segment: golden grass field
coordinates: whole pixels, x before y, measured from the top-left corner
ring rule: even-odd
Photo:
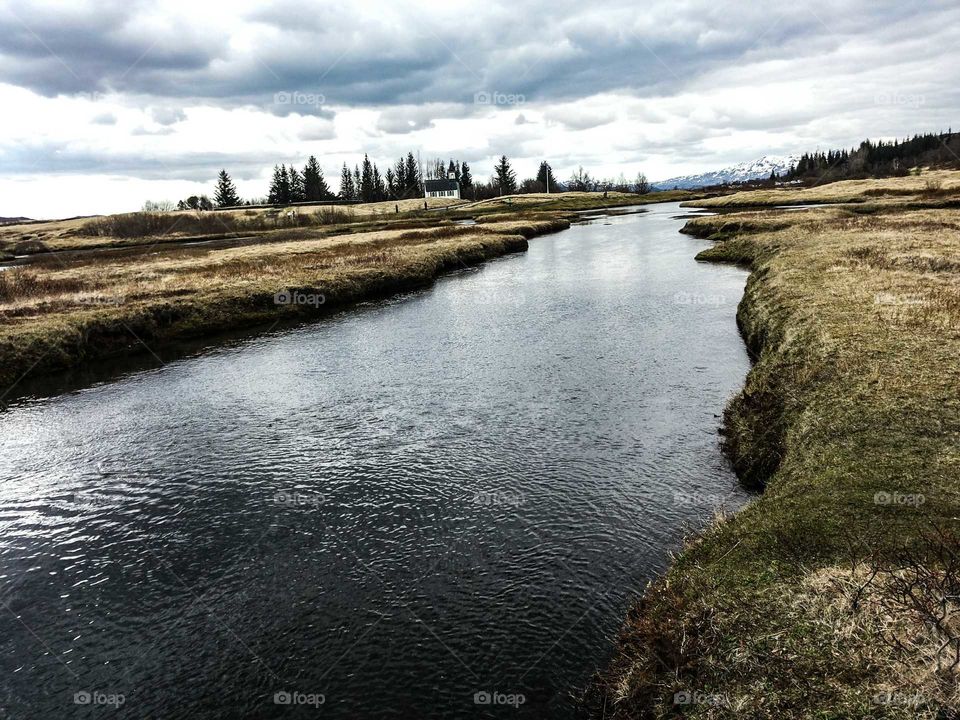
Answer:
[[[448,223],[332,236],[302,227],[270,233],[270,241],[246,246],[215,249],[154,245],[117,258],[86,254],[70,260],[53,255],[44,257],[39,264],[0,271],[0,383],[6,390],[28,373],[36,375],[130,352],[162,353],[167,342],[288,318],[317,316],[352,302],[382,296],[429,283],[438,273],[526,247],[528,237],[569,227],[569,222],[555,217],[458,227]],[[276,304],[275,295],[292,290],[324,299],[312,304]]]
[[[874,202],[901,203],[906,197],[919,201],[960,196],[960,173],[948,170],[925,170],[921,174],[902,177],[843,181],[818,185],[808,188],[782,188],[737,192],[706,199],[690,200],[690,206],[715,209],[779,205],[797,205],[819,203],[863,203]]]
[[[162,239],[176,239],[182,236],[237,233],[236,224],[259,222],[264,226],[255,228],[251,232],[269,229],[270,224],[275,224],[274,229],[284,227],[284,221],[293,215],[308,219],[320,213],[332,211],[343,215],[345,222],[386,218],[395,215],[397,210],[402,214],[416,213],[423,210],[425,201],[430,210],[462,204],[455,200],[444,198],[432,198],[428,200],[414,199],[354,205],[333,205],[329,204],[303,205],[286,208],[258,208],[200,212],[191,210],[162,213],[170,229],[159,234]],[[82,235],[83,228],[97,221],[95,217],[6,225],[0,226],[0,252],[11,252],[18,246],[23,249],[16,253],[31,252],[30,246],[41,243],[49,250],[113,246],[125,244],[156,243],[158,235],[152,234],[138,238],[121,238],[108,235]],[[199,217],[204,219],[206,232],[197,232],[192,220]]]
[[[850,183],[817,189],[822,199],[856,198],[877,187],[903,201],[869,208],[856,205],[789,211],[762,211],[692,219],[684,231],[715,241],[698,259],[748,264],[752,271],[737,315],[741,330],[756,359],[743,390],[725,411],[725,446],[741,478],[765,491],[741,512],[718,521],[684,548],[668,571],[630,611],[609,670],[601,676],[598,716],[622,718],[953,718],[960,709],[960,209],[906,209],[924,199],[923,177]],[[960,173],[932,173],[948,188],[960,188]],[[756,206],[769,195],[738,200]],[[694,203],[713,207],[724,198]]]
[[[24,376],[91,364],[101,358],[138,351],[157,354],[167,344],[185,338],[303,315],[318,314],[344,304],[425,284],[443,270],[526,247],[526,237],[567,227],[578,210],[648,203],[654,197],[612,193],[568,193],[538,196],[516,196],[469,204],[448,199],[420,199],[347,206],[324,205],[200,212],[140,213],[4,226],[0,230],[0,254],[31,255],[31,264],[0,271],[0,387],[7,388]],[[286,288],[305,289],[326,299],[321,308],[277,306],[273,296]],[[454,220],[474,217],[483,224],[459,227]],[[690,199],[695,193],[667,194],[662,199]]]

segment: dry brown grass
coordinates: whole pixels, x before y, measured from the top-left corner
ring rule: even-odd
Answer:
[[[950,718],[960,711],[956,672],[935,659],[947,636],[925,624],[923,609],[956,602],[955,591],[936,590],[937,579],[945,576],[946,555],[928,552],[927,531],[938,526],[957,535],[960,523],[960,210],[892,210],[863,216],[841,206],[792,212],[765,211],[698,218],[689,223],[687,232],[718,240],[700,259],[748,263],[753,270],[737,315],[741,330],[758,360],[725,416],[725,444],[741,477],[765,487],[763,496],[682,552],[667,575],[632,612],[624,628],[612,670],[605,680],[608,717],[868,718]],[[674,706],[673,693],[687,689],[723,694],[731,706]],[[852,609],[849,592],[871,561],[886,569]],[[901,583],[914,566],[924,568],[926,594],[915,604]],[[869,545],[853,544],[851,538],[871,538]],[[911,178],[911,191],[923,187]]]
[[[486,225],[482,229],[445,226],[417,231],[388,230],[330,237],[320,234],[283,241],[214,250],[155,248],[148,253],[109,259],[91,257],[68,263],[52,257],[42,265],[0,272],[0,381],[5,388],[36,363],[39,370],[50,370],[126,350],[135,336],[150,340],[158,350],[169,340],[313,312],[425,284],[445,269],[525,248],[527,237],[568,227],[568,221],[548,220]],[[325,297],[321,308],[276,305],[274,295],[293,288]]]
[[[793,205],[835,203],[864,203],[888,198],[898,203],[905,197],[926,198],[960,197],[960,171],[944,170],[927,170],[920,174],[906,177],[840,181],[807,188],[786,188],[746,191],[710,198],[687,201],[687,206],[718,209],[778,205]]]

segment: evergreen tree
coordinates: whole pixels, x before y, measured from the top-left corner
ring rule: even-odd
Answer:
[[[305,188],[303,176],[292,166],[288,169],[289,202],[301,202],[305,200]]]
[[[327,185],[322,171],[315,157],[311,155],[308,160],[305,166],[302,174],[304,187],[304,199],[308,201],[317,201],[328,200],[332,198],[332,193]]]
[[[423,194],[420,169],[412,152],[408,152],[405,163],[405,191],[404,193],[406,197],[418,197]]]
[[[405,159],[402,156],[397,162],[394,169],[395,181],[395,196],[398,198],[405,198],[408,188]]]
[[[471,196],[475,201],[476,197],[476,190],[473,186],[473,181],[470,168],[467,162],[463,162],[460,169],[461,196],[465,196],[468,189],[471,191]]]
[[[352,174],[346,164],[344,162],[341,174],[340,193],[340,199],[346,201],[354,201],[356,198]]]
[[[361,176],[359,168],[356,164],[353,173],[354,198],[357,200],[362,200],[361,193]]]
[[[279,202],[283,204],[289,204],[291,200],[291,193],[290,178],[286,168],[285,164],[281,164],[280,171],[280,198]]]
[[[556,181],[553,175],[551,166],[546,161],[542,161],[537,174],[536,180],[542,189],[541,192],[556,192],[558,189]]]
[[[215,199],[218,207],[228,207],[235,206],[240,204],[240,199],[237,193],[235,185],[225,169],[222,169],[219,174],[215,194]]]
[[[285,168],[282,172],[280,167],[275,165],[268,193],[268,202],[272,204],[276,204],[284,202],[283,198],[283,189],[287,182]]]
[[[379,202],[387,199],[387,193],[385,184],[376,164],[373,164],[373,172],[374,200]]]
[[[375,198],[375,184],[373,174],[373,167],[367,153],[364,157],[360,179],[360,199],[364,202],[373,202]]]
[[[515,193],[517,187],[516,180],[516,176],[511,166],[507,157],[503,155],[495,168],[496,183],[499,189],[501,195],[507,195]]]
[[[388,168],[385,175],[386,183],[385,189],[388,197],[393,198],[397,197],[396,188],[396,178],[392,168]]]

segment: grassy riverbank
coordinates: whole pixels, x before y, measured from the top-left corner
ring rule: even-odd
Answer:
[[[527,248],[527,238],[569,227],[569,221],[559,218],[538,218],[459,227],[449,225],[359,233],[346,237],[327,237],[301,229],[288,231],[290,237],[274,236],[269,243],[215,250],[177,248],[112,259],[87,258],[73,263],[51,258],[44,264],[0,272],[0,387],[9,394],[27,373],[32,376],[130,352],[148,352],[161,357],[168,342],[210,335],[220,331],[295,318],[317,316],[348,304],[380,297],[426,285],[442,272]]]
[[[414,200],[364,205],[245,209],[219,212],[140,213],[6,226],[0,230],[0,253],[32,254],[33,264],[0,272],[0,400],[9,397],[21,379],[133,352],[148,352],[160,358],[166,345],[177,341],[299,316],[317,315],[354,302],[388,295],[428,283],[441,272],[526,248],[526,238],[564,228],[582,211],[697,198],[705,195],[683,191],[640,196],[624,193],[571,193],[501,197],[478,203],[459,203],[448,199]],[[277,304],[275,295],[289,289],[315,299],[308,303]],[[471,218],[478,224],[463,227],[454,222]]]
[[[718,241],[698,258],[747,264],[753,268],[737,318],[756,360],[742,393],[731,402],[725,414],[725,445],[742,479],[766,490],[738,515],[719,520],[684,548],[667,574],[634,606],[620,636],[616,656],[603,679],[598,715],[621,718],[951,718],[960,707],[960,280],[960,210],[905,210],[925,191],[910,178],[902,184],[886,181],[889,197],[899,192],[903,202],[864,215],[843,207],[697,218],[685,231]],[[830,195],[850,197],[862,191],[837,182]],[[743,204],[756,205],[761,198],[742,197]],[[726,198],[696,205],[729,204]]]
[[[310,233],[312,237],[346,235],[405,227],[435,226],[457,219],[480,218],[493,214],[559,213],[705,198],[710,194],[688,191],[670,191],[641,195],[613,192],[604,197],[602,193],[580,192],[504,196],[478,202],[459,201],[447,198],[416,199],[352,205],[305,205],[280,208],[257,208],[202,212],[180,211],[161,213],[140,212],[106,216],[7,225],[0,227],[0,257],[42,254],[46,252],[139,247],[155,247],[199,240],[238,237],[255,237],[268,240],[278,232],[300,230]]]
[[[705,199],[696,199],[686,203],[692,206],[719,210],[786,205],[800,205],[838,203],[866,203],[891,206],[902,205],[908,201],[915,204],[939,204],[943,202],[960,200],[960,172],[945,170],[926,170],[919,174],[893,178],[854,180],[815,185],[811,187],[783,187],[760,190],[736,192]]]

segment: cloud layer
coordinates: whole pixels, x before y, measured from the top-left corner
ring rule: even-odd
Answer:
[[[142,194],[151,181],[183,182],[182,196],[208,185],[221,164],[239,177],[241,193],[262,195],[270,166],[316,154],[329,175],[366,152],[382,165],[410,149],[426,158],[456,156],[472,162],[479,177],[489,174],[494,156],[510,154],[521,174],[531,174],[541,159],[550,159],[561,178],[581,163],[598,175],[634,174],[640,169],[655,178],[719,167],[766,153],[784,153],[949,127],[960,106],[960,93],[950,81],[960,58],[951,32],[960,22],[960,6],[943,0],[908,6],[886,0],[840,0],[771,5],[693,0],[638,4],[624,0],[595,5],[560,0],[519,3],[468,2],[274,3],[101,2],[53,3],[6,0],[0,4],[0,98],[5,108],[0,148],[0,214],[52,215],[133,209],[145,199],[117,193],[118,177],[138,180],[129,186]],[[35,185],[53,175],[84,177],[84,185],[69,203],[35,207]]]

